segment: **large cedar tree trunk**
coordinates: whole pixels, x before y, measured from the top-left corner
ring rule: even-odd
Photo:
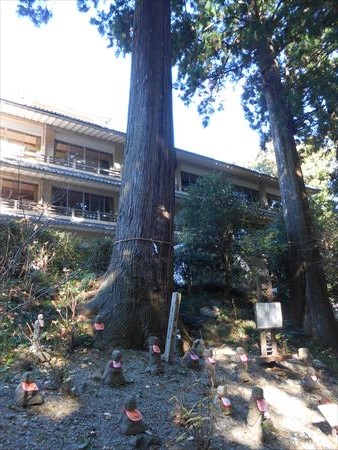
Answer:
[[[170,2],[166,0],[136,0],[134,18],[131,81],[125,155],[115,243],[111,260],[105,279],[97,295],[87,306],[87,312],[91,315],[100,313],[105,321],[104,342],[131,348],[141,348],[149,335],[157,335],[163,341],[166,331],[173,276],[173,234],[175,158],[173,144],[172,96],[170,34]]]
[[[338,345],[338,338],[337,325],[329,299],[322,260],[313,230],[312,219],[298,153],[296,147],[292,121],[286,102],[278,66],[267,40],[262,40],[257,47],[257,61],[263,82],[263,88],[267,105],[278,170],[280,190],[289,249],[291,276],[290,290],[291,304],[291,315],[294,323],[310,334],[324,339],[328,343],[337,349]]]

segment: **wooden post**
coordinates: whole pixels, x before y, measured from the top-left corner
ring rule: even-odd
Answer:
[[[166,339],[165,350],[163,357],[163,360],[170,364],[173,359],[174,345],[174,341],[176,333],[178,318],[179,310],[181,299],[181,294],[175,291],[172,295],[170,312]]]

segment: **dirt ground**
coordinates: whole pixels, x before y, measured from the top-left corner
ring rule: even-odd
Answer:
[[[235,412],[230,416],[218,416],[210,406],[215,394],[208,386],[206,375],[203,369],[194,371],[183,366],[178,357],[172,365],[166,365],[164,375],[150,376],[146,371],[148,357],[146,352],[123,350],[123,368],[128,384],[123,387],[110,387],[102,384],[99,379],[110,356],[110,352],[83,348],[70,355],[68,372],[68,384],[76,389],[65,392],[65,388],[54,390],[46,389],[51,371],[49,362],[32,367],[35,378],[45,397],[44,405],[25,408],[14,406],[14,391],[20,380],[23,369],[19,363],[15,372],[11,369],[0,374],[0,448],[8,450],[15,449],[60,449],[64,450],[87,449],[106,449],[121,450],[135,448],[136,442],[135,437],[125,437],[118,432],[125,396],[135,395],[146,425],[147,431],[160,439],[161,445],[150,448],[171,449],[257,449],[271,448],[278,449],[335,449],[336,445],[329,426],[324,420],[317,407],[321,399],[321,391],[310,393],[304,391],[300,381],[306,370],[305,364],[296,357],[282,363],[281,367],[273,369],[258,365],[255,359],[259,352],[255,350],[249,356],[249,367],[250,381],[245,383],[239,379],[235,348],[223,346],[213,349],[217,362],[217,384],[225,384]],[[263,445],[256,441],[252,429],[245,423],[251,391],[255,385],[263,388],[275,430],[271,438]],[[315,361],[322,388],[329,390],[334,399],[338,398],[338,384],[330,369],[319,361]],[[175,425],[175,415],[178,411],[186,413],[186,418],[195,418],[195,424],[200,420],[204,425],[199,431],[187,426]],[[54,366],[60,363],[60,359],[54,358]]]

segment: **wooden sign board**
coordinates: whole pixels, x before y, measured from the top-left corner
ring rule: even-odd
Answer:
[[[181,294],[175,291],[172,295],[171,306],[168,325],[167,332],[165,351],[163,356],[163,360],[171,364],[173,358],[174,346],[174,342],[176,333],[178,318],[181,299]]]
[[[281,304],[280,302],[272,302],[268,303],[255,303],[255,309],[256,325],[258,330],[279,328],[283,328],[283,322]]]
[[[318,408],[324,417],[331,427],[331,428],[338,427],[338,404],[331,403],[327,404],[318,405]]]

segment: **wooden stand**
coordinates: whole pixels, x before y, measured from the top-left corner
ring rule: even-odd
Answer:
[[[278,354],[276,336],[275,337],[275,332],[272,330],[262,330],[260,333],[260,340],[261,356],[272,356]]]

